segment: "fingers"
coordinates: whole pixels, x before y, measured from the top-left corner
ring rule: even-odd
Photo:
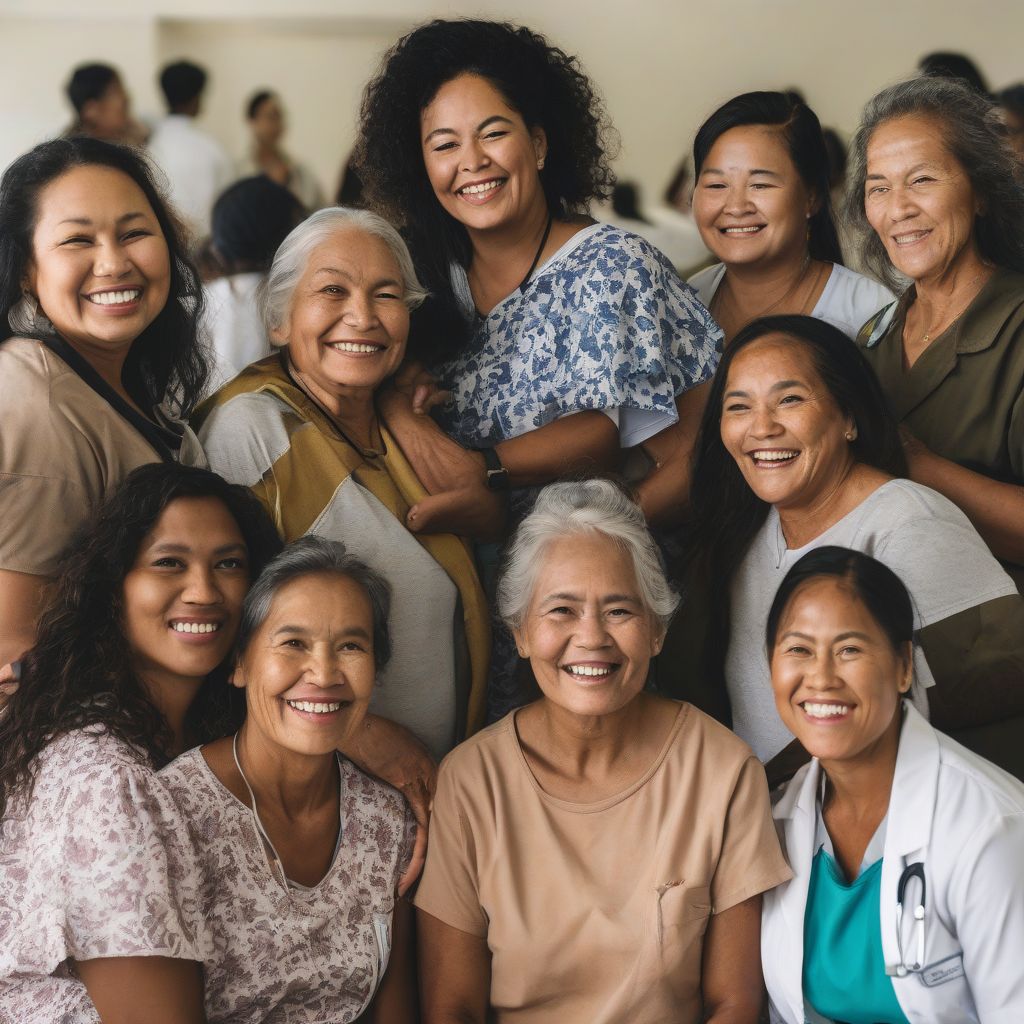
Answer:
[[[425,497],[415,504],[408,514],[406,524],[412,533],[430,533],[449,532],[483,541],[500,540],[504,534],[506,510],[502,496],[479,486],[443,492]]]
[[[400,897],[404,896],[418,879],[425,863],[427,845],[428,829],[425,822],[420,822],[417,814],[418,824],[415,845],[409,865],[399,882],[398,893]]]

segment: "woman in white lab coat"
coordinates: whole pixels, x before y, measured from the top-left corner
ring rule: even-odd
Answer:
[[[910,690],[913,605],[904,586],[891,570],[866,555],[838,547],[822,547],[797,561],[780,587],[767,621],[767,640],[775,699],[780,716],[815,759],[794,776],[773,811],[794,878],[764,896],[761,955],[774,1023],[841,1021],[847,1024],[1019,1024],[1024,1020],[1024,785],[935,730],[902,696]]]

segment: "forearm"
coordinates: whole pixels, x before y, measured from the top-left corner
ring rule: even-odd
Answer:
[[[961,466],[926,449],[912,446],[907,452],[911,479],[943,494],[965,513],[996,556],[1012,563],[1024,565],[1024,487],[995,480]]]
[[[517,488],[541,486],[568,474],[584,472],[602,472],[617,469],[621,458],[617,428],[609,417],[599,411],[587,410],[564,417],[497,445],[496,449],[503,465],[508,472],[511,486]]]
[[[43,607],[50,581],[46,578],[13,571],[0,570],[0,667],[19,659],[34,646],[39,616]]]

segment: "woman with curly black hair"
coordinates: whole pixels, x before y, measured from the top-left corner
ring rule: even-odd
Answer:
[[[188,262],[178,226],[155,185],[146,162],[135,150],[94,139],[79,137],[44,142],[14,162],[0,180],[0,325],[8,329],[0,343],[0,404],[5,419],[0,444],[0,522],[0,667],[17,658],[34,642],[35,624],[46,583],[58,574],[60,555],[73,535],[134,467],[152,462],[204,463],[199,444],[183,422],[204,389],[208,369],[197,337],[202,295],[195,269]]]
[[[218,738],[240,724],[243,708],[233,708],[224,668],[233,646],[248,585],[281,545],[271,523],[250,492],[202,469],[156,464],[135,469],[74,548],[39,627],[37,644],[24,660],[24,679],[0,718],[0,1017],[11,1020],[183,1024],[203,1020],[199,941],[173,891],[189,859],[183,823],[154,779],[154,771],[189,746]]]
[[[431,495],[411,510],[411,529],[456,529],[480,485],[512,489],[511,527],[531,505],[536,488],[572,470],[617,467],[620,448],[645,447],[652,470],[638,488],[649,521],[672,519],[686,498],[688,456],[704,396],[698,386],[712,376],[717,360],[721,332],[663,255],[639,237],[586,216],[590,200],[607,197],[614,179],[608,161],[608,123],[600,101],[577,60],[528,29],[495,21],[434,21],[411,32],[388,53],[363,98],[358,159],[370,202],[404,229],[421,277],[433,296],[415,329],[422,356],[453,397],[438,419],[457,444],[449,440],[397,390],[385,404],[385,417]]]

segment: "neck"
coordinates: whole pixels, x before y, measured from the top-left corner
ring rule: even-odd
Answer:
[[[289,365],[293,375],[310,397],[338,422],[349,439],[354,443],[368,449],[376,447],[377,416],[374,401],[374,392],[371,388],[334,385],[327,386],[301,371],[289,359]]]
[[[507,274],[509,265],[517,267],[520,262],[528,263],[535,255],[547,227],[549,212],[544,198],[542,193],[525,216],[518,218],[512,223],[485,230],[467,228],[472,248],[471,266],[478,272],[483,269],[489,273],[492,267],[497,274]]]
[[[188,711],[205,680],[200,679],[166,676],[155,673],[139,674],[144,688],[157,710],[162,714],[172,734],[172,748],[170,752],[172,757],[184,752],[187,746],[187,741],[185,725]]]
[[[821,766],[827,777],[826,801],[841,807],[857,820],[877,816],[879,821],[884,815],[884,808],[888,807],[897,759],[902,721],[902,708],[898,705],[889,727],[875,742],[852,758],[837,760],[821,759]]]
[[[760,299],[767,300],[783,293],[801,277],[809,264],[809,253],[805,247],[797,251],[770,261],[757,261],[752,263],[726,264],[726,274],[722,283],[730,288],[737,296],[754,302]]]
[[[954,312],[952,307],[958,304],[969,303],[992,275],[994,268],[983,261],[973,244],[953,264],[937,273],[914,281],[915,304],[919,306],[921,313],[931,319],[944,316]]]
[[[792,549],[802,547],[834,525],[856,507],[874,490],[890,478],[883,473],[847,457],[832,477],[816,490],[814,495],[793,505],[776,507],[787,546]]]
[[[332,751],[324,754],[306,755],[291,751],[271,741],[256,728],[252,727],[248,718],[239,731],[237,738],[238,759],[245,777],[261,810],[272,809],[287,818],[301,817],[338,801],[337,755]]]
[[[91,345],[65,338],[67,342],[117,394],[134,404],[123,383],[122,376],[124,366],[131,346],[129,345],[115,349]]]
[[[256,162],[259,163],[265,160],[276,159],[280,159],[282,155],[276,143],[270,142],[257,142],[255,147],[254,154]]]

